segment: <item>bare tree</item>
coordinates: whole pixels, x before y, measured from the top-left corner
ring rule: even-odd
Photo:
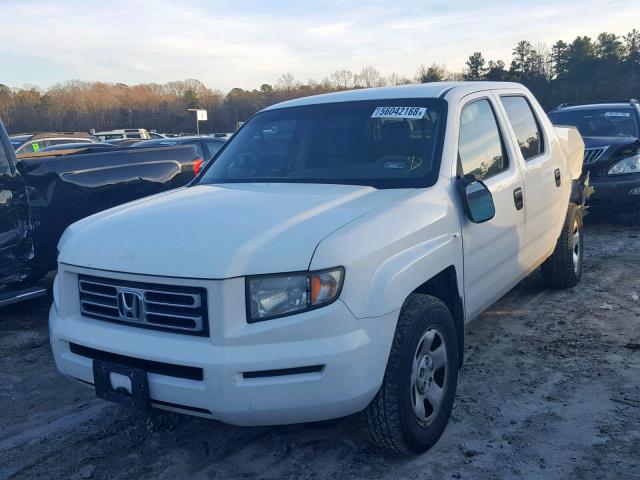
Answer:
[[[331,74],[330,79],[331,83],[335,88],[339,90],[346,89],[350,89],[354,87],[354,74],[350,70],[342,69],[343,70],[338,70]]]
[[[300,86],[300,82],[296,79],[294,75],[288,72],[286,72],[280,76],[276,83],[276,88],[288,92],[294,90]]]
[[[367,88],[377,87],[385,85],[385,79],[381,75],[378,70],[371,66],[367,66],[362,69],[360,73],[356,75],[356,79],[355,80],[356,86]]]
[[[403,85],[413,83],[412,80],[406,77],[400,75],[394,72],[387,77],[385,84],[393,86],[399,85]]]

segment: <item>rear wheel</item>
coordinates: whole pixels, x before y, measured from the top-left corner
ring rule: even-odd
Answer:
[[[369,434],[374,444],[395,453],[412,454],[424,452],[436,443],[446,427],[454,401],[458,372],[458,351],[456,334],[453,319],[447,307],[438,299],[430,296],[414,294],[408,298],[401,312],[382,386],[365,413]]]
[[[545,262],[542,266],[543,277],[547,286],[557,289],[561,289],[574,287],[581,279],[583,267],[583,257],[584,241],[582,217],[580,208],[574,204],[570,204],[567,213],[564,226],[553,253]]]

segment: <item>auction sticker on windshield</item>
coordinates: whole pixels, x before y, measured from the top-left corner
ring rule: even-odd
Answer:
[[[426,113],[427,109],[426,107],[376,107],[376,108],[370,118],[406,119],[422,119]]]

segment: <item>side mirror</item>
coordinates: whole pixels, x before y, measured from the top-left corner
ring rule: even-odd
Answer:
[[[492,219],[495,215],[495,207],[491,193],[484,183],[471,174],[462,176],[458,179],[457,186],[465,213],[471,222],[476,223],[482,223]]]

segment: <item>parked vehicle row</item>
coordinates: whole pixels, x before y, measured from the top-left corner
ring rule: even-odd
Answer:
[[[539,266],[550,288],[574,287],[581,279],[583,259],[582,210],[589,192],[588,177],[581,172],[585,147],[577,128],[553,126],[529,90],[512,83],[471,82],[428,84],[350,91],[297,99],[272,106],[250,118],[189,186],[116,207],[72,224],[61,237],[50,319],[51,344],[58,370],[93,387],[98,397],[142,409],[157,407],[243,425],[283,424],[331,419],[363,411],[373,443],[394,452],[417,453],[432,447],[444,430],[453,405],[459,369],[463,361],[465,325]]]
[[[149,140],[157,140],[159,146],[163,140],[179,137],[175,135],[165,135],[143,129],[120,129],[118,130],[96,132],[92,134],[84,132],[45,132],[33,134],[18,134],[10,136],[11,143],[17,155],[35,153],[46,149],[53,150],[62,149],[61,145],[72,144],[69,148],[76,148],[78,143],[84,144],[88,143],[104,145],[128,146]],[[223,133],[214,133],[200,136],[191,135],[187,136],[182,134],[179,136],[180,144],[193,144],[202,158],[210,159],[223,143],[230,138],[231,134]]]
[[[87,133],[83,132],[45,132],[34,134],[24,134],[14,135],[10,137],[11,144],[17,154],[24,154],[37,152],[45,148],[53,146],[71,143],[84,143],[82,144],[96,143],[97,141],[94,137]]]
[[[107,131],[103,131],[94,133],[94,136],[100,141],[114,140],[127,139],[142,139],[140,140],[155,138],[163,138],[162,136],[154,133],[153,136],[145,129],[123,129]]]

